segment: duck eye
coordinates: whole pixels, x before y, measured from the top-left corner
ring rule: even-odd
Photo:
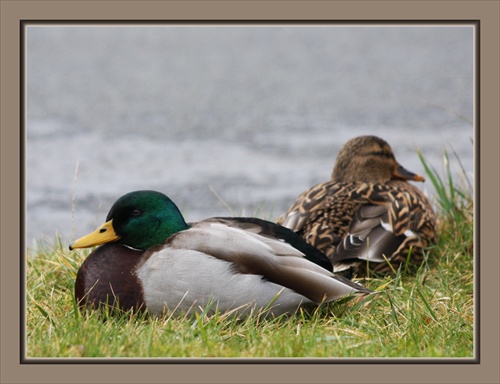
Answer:
[[[135,216],[140,216],[142,212],[142,211],[138,209],[134,209],[132,212],[132,215]]]

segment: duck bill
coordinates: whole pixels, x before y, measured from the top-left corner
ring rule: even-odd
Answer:
[[[406,169],[403,166],[399,165],[398,166],[392,175],[392,179],[406,180],[410,180],[424,182],[425,178],[417,174],[411,172]]]
[[[95,231],[77,240],[70,244],[69,249],[72,250],[78,248],[86,248],[111,242],[118,240],[120,238],[115,232],[112,223],[112,219],[104,224]]]

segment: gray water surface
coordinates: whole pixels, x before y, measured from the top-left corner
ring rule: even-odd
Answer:
[[[347,140],[360,134],[375,134],[387,140],[393,148],[399,162],[412,171],[425,174],[416,152],[417,147],[437,170],[442,170],[444,149],[458,154],[471,184],[473,180],[473,29],[469,26],[360,27],[336,26],[260,26],[142,26],[118,27],[84,26],[73,27],[31,26],[27,28],[27,142],[26,150],[27,246],[33,246],[36,240],[44,239],[52,243],[57,232],[66,243],[89,232],[103,222],[112,203],[124,193],[139,189],[154,189],[164,192],[175,201],[189,222],[222,215],[249,215],[274,220],[290,206],[299,194],[316,183],[328,180],[339,148]],[[421,186],[432,198],[434,191],[428,181]],[[460,165],[454,160],[451,167],[461,176]]]

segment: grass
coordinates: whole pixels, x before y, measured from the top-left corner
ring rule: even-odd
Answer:
[[[425,262],[415,275],[406,275],[403,267],[392,277],[372,277],[362,282],[365,286],[380,292],[364,299],[343,300],[318,308],[312,315],[303,312],[292,316],[264,320],[254,316],[242,321],[220,315],[185,318],[153,318],[142,314],[124,313],[118,316],[98,315],[92,312],[82,313],[76,309],[73,291],[76,272],[89,251],[71,252],[57,237],[53,246],[39,249],[36,256],[26,259],[26,354],[27,358],[44,357],[97,357],[256,358],[292,357],[337,358],[417,357],[424,358],[474,358],[473,200],[470,185],[457,186],[452,177],[447,154],[444,155],[447,162],[443,179],[420,155],[428,176],[437,191],[439,243],[431,249]]]

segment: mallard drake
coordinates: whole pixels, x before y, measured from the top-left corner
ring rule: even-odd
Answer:
[[[318,184],[301,194],[286,214],[280,217],[277,222],[295,232],[330,258],[336,272],[344,271],[365,276],[368,268],[374,272],[387,273],[395,270],[408,259],[410,265],[420,265],[423,259],[423,249],[436,242],[436,220],[432,206],[424,194],[408,181],[425,181],[423,177],[407,170],[397,162],[391,148],[387,142],[375,136],[361,136],[352,139],[344,144],[337,157],[330,181]]]
[[[234,313],[244,317],[254,309],[265,309],[274,316],[295,311],[300,307],[332,301],[353,293],[367,294],[371,291],[341,276],[334,275],[328,258],[293,232],[274,223],[256,218],[212,218],[195,223],[187,224],[176,205],[164,194],[154,191],[136,191],[124,195],[115,202],[108,214],[105,223],[94,232],[77,240],[70,245],[70,250],[101,245],[90,253],[79,269],[75,284],[75,298],[81,307],[97,307],[102,303],[125,310],[147,311],[155,316],[174,312],[188,314],[212,306],[210,313],[218,309],[220,313]]]

